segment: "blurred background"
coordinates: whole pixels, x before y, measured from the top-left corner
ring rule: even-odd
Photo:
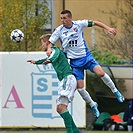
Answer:
[[[104,23],[109,26],[113,27],[117,29],[117,37],[109,36],[107,32],[101,28],[95,27],[85,29],[84,35],[89,48],[91,50],[97,49],[103,52],[106,51],[110,52],[120,58],[127,60],[132,60],[133,32],[133,0],[81,0],[83,1],[77,0],[20,0],[12,0],[11,2],[8,0],[1,0],[0,3],[0,51],[36,51],[41,50],[40,46],[39,37],[43,34],[48,33],[52,33],[57,26],[61,24],[60,17],[60,13],[63,9],[67,9],[71,11],[73,15],[73,20],[83,19],[94,20],[98,20]],[[10,40],[10,32],[15,29],[19,29],[23,31],[25,36],[25,40],[21,43],[19,45],[15,43]],[[56,44],[59,45],[61,44]]]
[[[55,30],[55,28],[61,24],[60,17],[60,12],[65,9],[71,10],[73,16],[73,20],[82,20],[80,19],[96,20],[100,21],[111,27],[116,28],[117,34],[115,37],[108,34],[106,30],[95,26],[95,27],[86,28],[84,31],[84,36],[88,46],[96,60],[100,63],[107,73],[108,73],[119,88],[122,93],[126,98],[124,104],[119,103],[106,86],[102,82],[100,79],[88,71],[86,73],[86,87],[92,96],[99,104],[99,111],[106,111],[112,114],[117,113],[124,110],[127,104],[128,100],[132,99],[132,85],[133,75],[132,71],[133,43],[133,0],[0,0],[0,52],[12,52],[16,51],[20,52],[41,51],[41,47],[39,38],[42,34],[51,33]],[[15,29],[19,29],[24,33],[25,39],[20,43],[15,43],[11,41],[10,36],[11,31]],[[57,42],[57,46],[61,47],[59,42]],[[91,120],[91,114],[89,109],[89,116]],[[94,119],[92,117],[90,124]],[[119,75],[124,74],[121,76]]]

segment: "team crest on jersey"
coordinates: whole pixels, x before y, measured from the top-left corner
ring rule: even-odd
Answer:
[[[78,31],[78,30],[76,26],[75,28],[72,29],[76,32]]]

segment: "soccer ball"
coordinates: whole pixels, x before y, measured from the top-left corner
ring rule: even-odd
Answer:
[[[22,31],[18,29],[16,29],[12,31],[10,36],[11,40],[17,43],[19,43],[24,39],[24,35]]]

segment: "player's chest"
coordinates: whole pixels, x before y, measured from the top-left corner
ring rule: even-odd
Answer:
[[[69,29],[64,28],[66,29],[63,29],[60,35],[60,37],[63,41],[65,39],[69,40],[70,38],[74,38],[80,35],[81,31],[79,28],[80,27],[73,27]]]

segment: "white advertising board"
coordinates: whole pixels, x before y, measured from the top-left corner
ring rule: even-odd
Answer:
[[[0,127],[20,127],[24,128],[29,127],[48,127],[52,128],[52,127],[56,128],[60,127],[64,127],[64,123],[62,119],[56,111],[56,101],[57,95],[58,81],[57,76],[51,64],[45,65],[34,65],[27,62],[28,59],[33,59],[35,60],[44,58],[46,56],[44,52],[9,52],[11,53],[5,52],[1,52],[0,55],[0,108],[1,106],[0,113]],[[69,110],[73,117],[78,127],[85,127],[86,125],[86,110],[85,103],[76,91],[75,94],[74,101],[70,104],[69,105]]]

